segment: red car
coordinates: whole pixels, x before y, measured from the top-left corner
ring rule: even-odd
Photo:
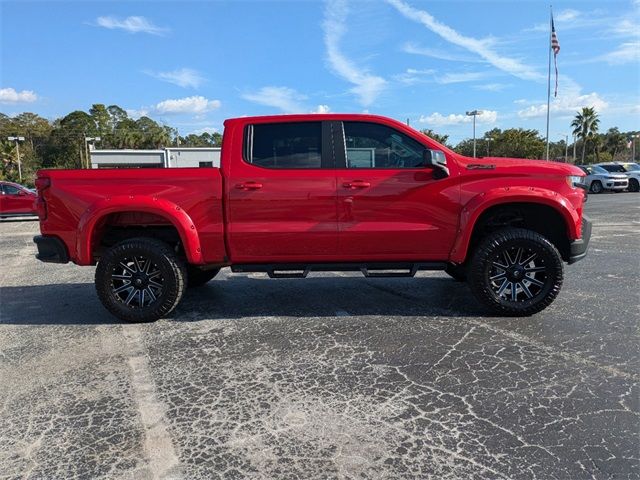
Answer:
[[[419,270],[444,270],[457,280],[467,280],[476,298],[496,314],[522,316],[543,310],[556,298],[562,285],[564,261],[571,264],[585,257],[592,225],[582,213],[586,194],[582,184],[583,171],[574,166],[539,160],[464,157],[400,122],[380,116],[327,114],[250,117],[226,120],[220,168],[77,170],[41,170],[37,179],[41,236],[35,237],[40,261],[97,265],[95,278],[98,295],[105,307],[119,318],[130,321],[153,321],[171,312],[179,302],[187,286],[203,285],[227,265],[235,272],[266,272],[271,278],[303,278],[311,271],[360,271],[366,276],[412,276]]]
[[[2,181],[0,181],[0,218],[33,215],[37,214],[35,203],[37,199],[37,194],[18,184]]]

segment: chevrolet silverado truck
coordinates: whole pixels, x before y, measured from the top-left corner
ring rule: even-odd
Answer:
[[[123,320],[136,322],[153,321],[171,313],[187,288],[207,283],[225,266],[233,272],[264,272],[272,278],[302,278],[312,271],[360,271],[367,277],[412,276],[419,270],[443,270],[457,280],[467,281],[474,296],[494,313],[507,316],[529,316],[549,306],[561,290],[564,262],[571,264],[585,257],[592,225],[582,212],[587,193],[582,186],[583,172],[575,166],[545,161],[498,158],[470,158],[462,156],[398,121],[375,115],[316,114],[236,118],[225,121],[220,168],[57,170],[40,170],[37,177],[39,223],[42,235],[35,237],[40,261],[95,266],[95,284],[99,298],[108,311]]]

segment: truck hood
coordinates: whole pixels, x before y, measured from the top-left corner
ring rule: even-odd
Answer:
[[[515,174],[557,175],[566,176],[572,175],[585,176],[585,173],[581,169],[574,165],[552,161],[497,157],[483,157],[477,158],[465,157],[461,157],[461,162],[463,167],[471,170],[476,169],[491,169],[505,171]]]

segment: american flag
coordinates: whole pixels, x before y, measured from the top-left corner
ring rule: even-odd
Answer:
[[[559,43],[555,29],[553,18],[551,15],[551,48],[554,54],[555,79],[555,84],[554,97],[557,97],[558,87],[558,75],[557,60],[557,56],[560,51],[560,47]]]

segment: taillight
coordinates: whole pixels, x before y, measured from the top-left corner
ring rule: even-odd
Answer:
[[[38,214],[39,219],[42,221],[47,219],[47,207],[46,202],[44,198],[44,190],[50,187],[51,183],[51,179],[48,177],[37,177],[35,183],[38,192],[38,196],[36,200],[36,210]]]
[[[48,177],[38,177],[35,182],[35,185],[39,193],[47,188],[51,185],[51,179]]]

